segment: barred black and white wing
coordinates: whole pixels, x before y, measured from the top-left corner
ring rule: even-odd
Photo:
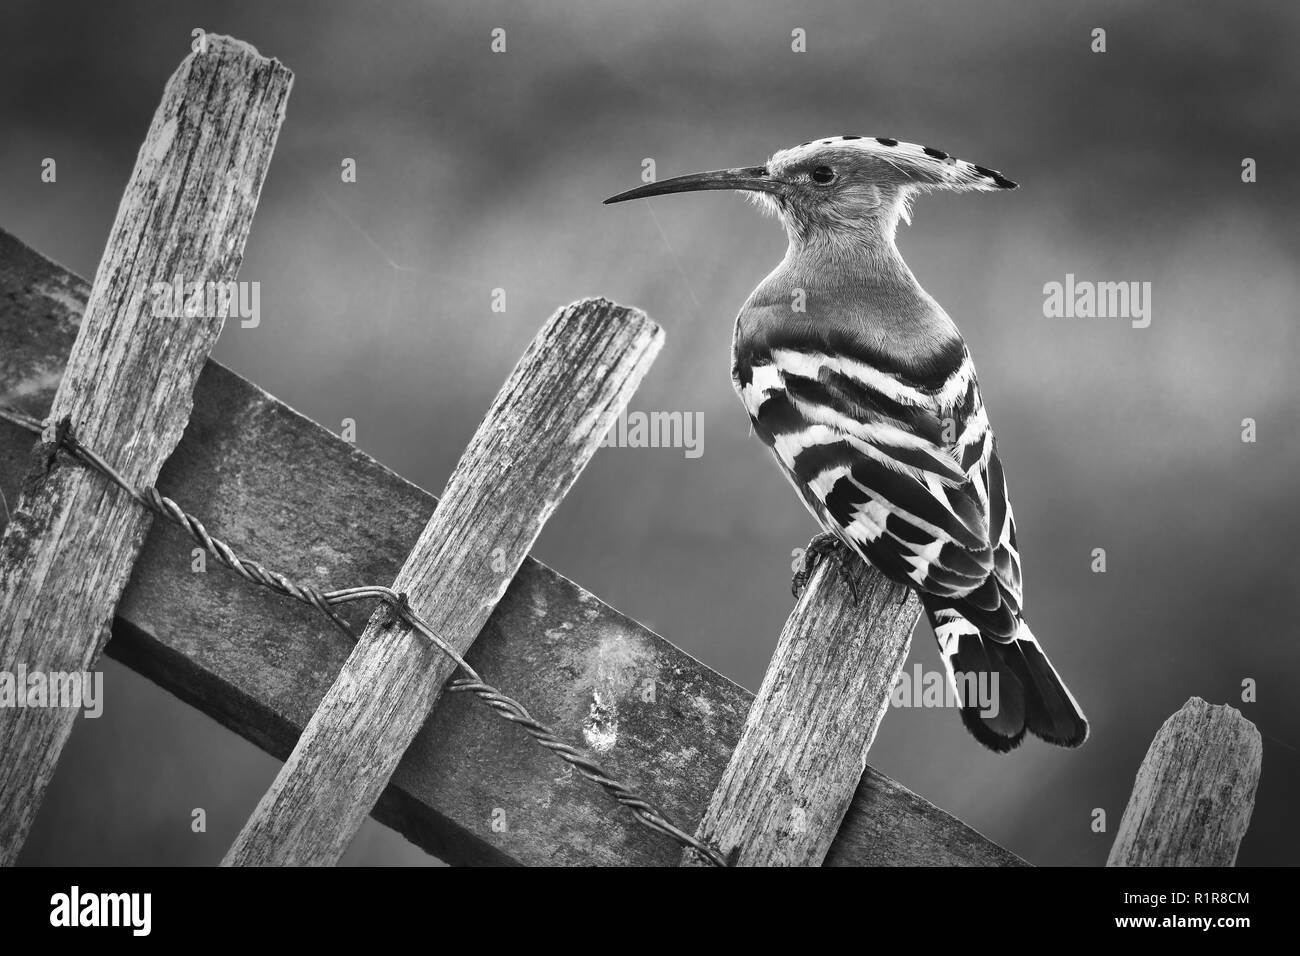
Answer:
[[[1013,638],[1018,624],[1019,574],[1007,501],[994,449],[969,353],[960,345],[922,376],[884,367],[839,348],[824,352],[783,343],[737,355],[736,384],[758,434],[820,522],[892,579],[938,599],[968,606],[982,628],[1006,641]]]
[[[1079,743],[1086,734],[1086,723],[1021,620],[1022,584],[1014,521],[1004,477],[968,350],[958,339],[917,366],[905,368],[854,338],[810,337],[786,326],[779,335],[737,342],[732,376],[755,429],[817,520],[887,576],[920,591],[952,683],[963,672],[997,673],[1008,707],[995,717],[963,706],[963,720],[982,743],[1002,751],[1018,744],[1026,729],[1057,743]]]

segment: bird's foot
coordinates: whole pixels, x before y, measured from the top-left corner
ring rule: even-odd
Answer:
[[[812,538],[803,552],[798,569],[794,572],[791,583],[792,592],[796,599],[801,597],[817,567],[825,557],[835,561],[841,577],[850,592],[855,605],[860,603],[854,578],[854,565],[857,555],[837,536],[830,532],[821,532]]]

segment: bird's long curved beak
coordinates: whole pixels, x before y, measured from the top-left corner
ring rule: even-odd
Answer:
[[[771,176],[765,166],[715,170],[681,176],[641,186],[605,199],[603,204],[608,204],[674,193],[707,190],[737,190],[779,193],[782,186],[781,181]]]

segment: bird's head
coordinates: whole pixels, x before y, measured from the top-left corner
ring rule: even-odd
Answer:
[[[725,189],[742,191],[780,217],[793,241],[801,245],[817,241],[845,245],[892,238],[899,219],[909,221],[909,203],[916,194],[929,189],[970,190],[1013,189],[1018,185],[996,171],[951,157],[941,150],[891,139],[847,135],[816,140],[777,152],[762,166],[714,170],[647,184],[606,199],[605,204],[678,192]]]

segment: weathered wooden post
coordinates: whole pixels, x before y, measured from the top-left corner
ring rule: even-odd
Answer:
[[[866,766],[866,758],[909,650],[910,636],[921,609],[916,597],[855,558],[852,572],[858,603],[841,580],[834,560],[823,560],[786,623],[773,658],[750,709],[741,736],[695,834],[738,866],[821,866],[855,795]],[[702,865],[698,854],[688,849],[683,855],[683,865]]]
[[[1262,763],[1262,740],[1258,729],[1237,710],[1228,705],[1212,705],[1195,696],[1163,724],[1144,758],[1107,862],[1107,866],[1234,866],[1239,847],[1249,825]]]
[[[102,453],[130,482],[151,484],[181,435],[190,414],[192,388],[223,325],[221,315],[160,316],[153,314],[155,283],[234,281],[283,115],[293,76],[282,64],[231,38],[207,36],[204,50],[188,56],[169,80],[126,188],[92,287],[80,331],[49,414],[52,422],[67,423],[82,442]],[[150,523],[148,514],[97,476],[60,455],[49,441],[39,446],[0,545],[0,661],[45,675],[89,671],[101,652],[115,608]],[[14,863],[78,713],[70,707],[0,708],[0,864]]]
[[[663,345],[663,331],[641,312],[595,298],[559,310],[536,337],[501,390],[460,461],[427,526],[393,585],[431,626],[462,655],[470,647],[505,592],[543,526],[589,460]],[[379,608],[295,748],[225,858],[225,865],[336,864],[375,804],[414,737],[432,711],[455,664],[385,608]]]

